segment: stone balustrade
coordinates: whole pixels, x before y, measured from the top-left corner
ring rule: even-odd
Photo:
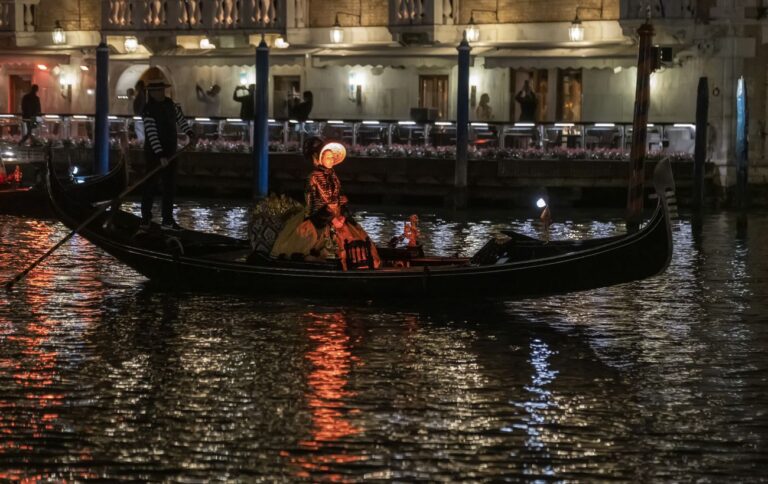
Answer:
[[[27,47],[37,45],[40,39],[39,26],[41,20],[40,0],[0,0],[0,45],[6,48],[13,48],[14,44],[18,47]],[[47,38],[49,43],[51,38],[49,33]],[[8,82],[7,76],[3,81]]]
[[[650,15],[652,19],[689,19],[697,17],[697,13],[700,8],[706,8],[706,2],[698,0],[621,0],[621,18],[625,20],[645,19],[647,14],[647,7],[650,7]]]
[[[418,26],[420,25],[429,26],[437,24],[452,25],[458,23],[459,10],[458,7],[459,0],[389,0],[389,12],[390,26]]]
[[[0,0],[0,32],[5,31],[15,31],[15,3],[11,0]]]
[[[249,30],[282,32],[286,25],[286,4],[285,0],[140,0],[102,0],[102,21],[103,31],[150,31],[165,30],[178,31]]]

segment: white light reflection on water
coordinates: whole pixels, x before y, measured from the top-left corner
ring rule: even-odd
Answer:
[[[548,387],[555,379],[558,372],[550,368],[549,359],[553,356],[552,352],[546,343],[538,339],[534,339],[530,344],[530,363],[533,368],[533,372],[530,384],[524,388],[529,392],[531,397],[528,401],[518,404],[524,409],[528,416],[524,419],[526,427],[527,438],[524,444],[532,454],[548,454],[548,441],[557,441],[556,436],[547,429],[551,426],[550,417],[552,405],[552,394]],[[554,471],[551,465],[541,465],[537,463],[530,463],[524,467],[524,474],[554,476]]]
[[[768,216],[754,213],[742,229],[731,214],[712,214],[697,227],[686,221],[675,233],[675,254],[669,270],[660,276],[620,286],[543,299],[432,306],[344,302],[297,298],[262,299],[250,296],[159,292],[143,285],[141,278],[77,236],[0,302],[0,449],[0,468],[9,469],[2,478],[138,480],[359,480],[363,478],[414,481],[574,480],[591,481],[718,480],[725,474],[738,481],[759,480],[766,432],[765,412],[768,328],[763,324],[768,278]],[[423,240],[430,251],[470,251],[493,232],[508,228],[537,236],[540,226],[536,218],[422,215]],[[68,232],[60,224],[11,218],[0,219],[0,270],[13,275]],[[229,211],[224,203],[199,207],[183,200],[178,211],[180,223],[232,234],[245,210]],[[610,235],[624,230],[619,220],[596,223],[586,216],[555,220],[553,238]],[[364,212],[359,219],[385,240],[401,230],[404,216]]]
[[[395,220],[390,220],[386,217],[381,216],[381,214],[365,212],[359,212],[352,215],[354,219],[360,224],[374,243],[381,245],[386,245],[392,237],[402,234],[402,223]],[[400,227],[398,229],[398,223],[400,223]]]

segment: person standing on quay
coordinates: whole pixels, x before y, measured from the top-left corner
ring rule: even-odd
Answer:
[[[22,118],[24,122],[26,131],[19,143],[21,147],[27,139],[31,139],[31,144],[34,140],[33,131],[37,126],[37,118],[42,115],[40,99],[37,95],[39,85],[33,84],[29,92],[22,97],[21,105],[22,113]]]
[[[254,121],[255,101],[255,84],[250,84],[247,88],[244,86],[237,86],[233,94],[233,100],[241,103],[240,118],[244,121]]]
[[[490,106],[490,97],[488,93],[483,93],[480,98],[480,102],[476,108],[475,113],[476,119],[479,121],[489,121],[493,120],[493,116],[492,109]]]
[[[169,158],[175,154],[177,146],[177,128],[181,130],[188,136],[190,145],[196,144],[196,138],[185,118],[180,106],[170,98],[165,96],[165,89],[170,86],[163,81],[152,81],[147,84],[148,100],[143,112],[143,119],[145,130],[145,155],[147,172],[157,168],[158,163],[165,168],[145,182],[141,205],[142,220],[141,229],[148,230],[151,224],[153,203],[158,183],[162,183],[162,230],[178,231],[183,230],[174,220],[173,214],[177,169],[177,161],[169,162]]]
[[[294,107],[293,108],[290,113],[290,116],[294,118],[298,121],[302,123],[307,121],[313,107],[313,93],[310,91],[303,91],[303,100]]]
[[[535,122],[536,110],[538,102],[536,94],[531,89],[529,80],[525,80],[523,88],[518,92],[515,98],[520,105],[521,112],[520,114],[519,121],[524,122]]]

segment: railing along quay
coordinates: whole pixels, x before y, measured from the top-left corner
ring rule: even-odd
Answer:
[[[471,124],[468,176],[469,198],[473,204],[497,203],[524,206],[544,187],[560,204],[593,203],[597,200],[607,206],[620,206],[625,199],[632,126],[627,123],[475,123]],[[366,203],[412,203],[430,205],[449,203],[454,189],[456,122],[417,123],[413,121],[339,120],[299,122],[295,120],[269,120],[270,164],[270,189],[299,196],[305,185],[308,167],[300,151],[301,141],[317,134],[348,144],[349,162],[341,164],[337,170],[347,193]],[[208,196],[249,196],[252,184],[251,124],[237,118],[198,118],[188,118],[200,138],[196,150],[182,155],[178,183],[182,194]],[[44,159],[46,146],[53,146],[54,159],[67,166],[73,175],[91,173],[93,169],[93,117],[84,115],[46,115],[40,130],[44,142],[37,148],[16,148],[12,143],[18,140],[22,128],[18,115],[0,115],[0,133],[18,161]],[[680,195],[684,201],[691,184],[693,143],[695,127],[689,123],[654,123],[649,128],[649,151],[647,169],[651,170],[655,160],[671,157]],[[130,148],[128,155],[133,173],[143,173],[143,143],[135,136],[140,120],[132,116],[109,116],[113,160],[119,160],[120,141],[128,134]],[[715,166],[707,164],[706,177],[711,181]],[[34,180],[33,164],[25,164]]]
[[[270,151],[297,151],[305,138],[316,135],[342,141],[359,155],[376,156],[379,151],[407,147],[412,150],[429,149],[448,151],[456,145],[456,123],[451,121],[420,123],[413,121],[344,120],[338,119],[299,121],[287,119],[269,119]],[[618,158],[629,152],[633,126],[629,123],[598,122],[594,123],[532,123],[472,122],[469,126],[469,138],[470,150],[599,150],[613,152]],[[189,117],[189,121],[202,141],[201,148],[210,151],[249,151],[252,137],[253,124],[238,118]],[[93,116],[72,114],[49,114],[42,117],[38,136],[46,141],[87,146],[91,143],[94,130]],[[648,153],[659,155],[692,156],[694,148],[695,124],[683,123],[648,123]],[[114,140],[126,132],[134,148],[138,147],[137,128],[141,122],[138,116],[109,116],[110,132]],[[19,115],[0,115],[0,138],[10,141],[18,140],[24,127]]]

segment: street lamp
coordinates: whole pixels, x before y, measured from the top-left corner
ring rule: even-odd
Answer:
[[[340,24],[339,19],[339,15],[346,15],[358,18],[358,23],[361,24],[361,14],[354,14],[346,12],[337,12],[335,17],[335,21],[330,31],[330,37],[331,43],[335,44],[339,44],[343,42],[344,38],[344,31]]]
[[[480,32],[479,27],[475,24],[474,15],[475,12],[483,12],[494,13],[495,17],[496,23],[499,23],[498,10],[482,9],[472,9],[468,26],[466,30],[466,37],[468,42],[475,42],[479,40],[480,36]]]
[[[584,37],[584,28],[580,19],[578,15],[578,9],[576,15],[569,28],[569,37],[572,42],[579,42],[583,41]]]
[[[138,39],[134,36],[127,36],[124,41],[124,47],[126,52],[131,53],[135,53],[138,48]]]
[[[584,40],[585,32],[582,22],[579,16],[579,10],[596,10],[600,11],[600,17],[602,20],[603,14],[603,7],[593,7],[577,6],[574,19],[571,23],[568,33],[569,33],[569,39],[573,42],[580,42]]]
[[[281,49],[289,48],[290,44],[281,36],[280,36],[275,39],[274,43],[274,47]]]
[[[335,22],[330,31],[330,38],[332,43],[336,44],[340,44],[343,40],[344,34],[343,30],[340,25],[337,13],[335,20]]]
[[[470,20],[468,26],[466,30],[466,37],[468,42],[476,42],[479,38],[479,29],[475,24],[473,15],[471,15]]]
[[[55,22],[55,27],[52,33],[52,40],[55,45],[61,45],[66,43],[66,34],[62,27],[61,27],[60,23],[57,19]]]

